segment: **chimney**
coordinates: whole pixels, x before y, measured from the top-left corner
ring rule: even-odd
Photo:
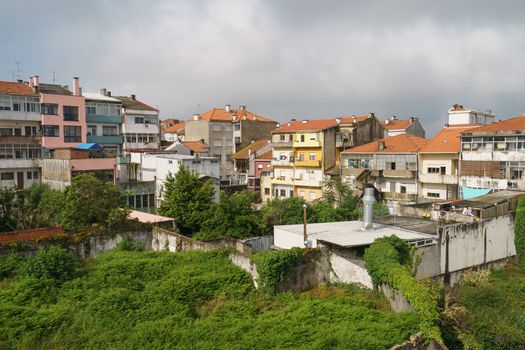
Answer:
[[[385,125],[388,125],[390,121],[387,119],[385,121]]]
[[[379,142],[378,140],[378,146],[379,150],[384,150],[385,148],[385,144],[384,140],[380,140]]]
[[[194,121],[198,121],[200,118],[200,114],[197,113],[193,115],[193,119]]]
[[[287,125],[290,126],[291,126],[291,122],[288,122]]]
[[[412,123],[413,123],[419,118],[415,117],[410,117],[409,119],[411,124]]]
[[[393,115],[391,118],[391,120],[397,120],[397,116]]]
[[[371,112],[371,114],[370,112],[368,118],[375,118],[375,113]]]
[[[109,91],[107,91],[106,96],[111,97],[111,92]]]
[[[280,123],[277,123],[276,126],[276,128],[280,128]]]
[[[339,124],[340,124],[341,120],[341,117],[336,117],[336,123]]]
[[[39,76],[37,75],[36,74],[33,78],[33,85],[36,87],[40,86],[39,85]]]
[[[100,95],[104,96],[108,95],[107,94],[106,88],[102,88],[101,90],[100,88]]]
[[[230,112],[231,108],[231,106],[232,105],[229,104],[225,105],[225,110],[226,112]]]
[[[29,87],[33,88],[34,86],[33,77],[29,77],[28,82],[29,83]]]
[[[204,139],[200,139],[200,143],[203,144],[204,144]]]
[[[295,122],[296,120],[297,119],[293,118],[292,117],[291,122]]]
[[[257,120],[257,117],[255,115],[251,118],[255,121]]]
[[[240,105],[239,108],[239,110],[243,112],[244,111],[246,110],[246,106],[244,105]]]
[[[365,188],[365,193],[363,199],[363,218],[362,223],[361,230],[366,231],[374,229],[373,222],[373,205],[375,201],[374,193],[375,191],[373,187]]]
[[[308,120],[302,120],[303,125],[304,124],[308,123]]]
[[[449,127],[449,123],[445,123],[445,128],[448,128]]]
[[[74,77],[73,80],[73,92],[75,96],[80,96],[80,92],[79,79],[78,77]]]
[[[135,94],[131,94],[131,98],[134,102],[136,99],[136,95]]]

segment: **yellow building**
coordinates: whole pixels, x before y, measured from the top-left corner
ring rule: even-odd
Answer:
[[[271,198],[284,198],[299,196],[309,202],[317,200],[322,197],[323,182],[325,178],[325,171],[336,166],[336,136],[340,120],[334,119],[292,121],[279,126],[272,134],[273,154],[272,166],[274,171],[271,180]]]

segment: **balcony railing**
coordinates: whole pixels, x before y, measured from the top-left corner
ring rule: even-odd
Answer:
[[[387,192],[383,192],[383,195],[384,199],[396,200],[407,201],[415,201],[417,195],[412,193],[403,193]]]
[[[293,146],[293,142],[291,141],[276,141],[272,143],[273,148],[292,148]]]
[[[41,144],[41,136],[2,136],[4,135],[0,136],[0,144]]]
[[[415,171],[411,170],[383,170],[383,174],[382,176],[386,178],[414,178],[415,176]]]
[[[87,114],[86,119],[88,123],[93,123],[114,124],[122,124],[122,118],[121,116],[117,116],[97,115],[88,115]]]
[[[122,144],[123,142],[123,136],[119,135],[105,136],[94,136],[90,135],[92,136],[87,136],[87,141],[88,143],[109,144]]]
[[[275,166],[293,166],[293,162],[290,161],[290,159],[283,159],[285,160],[278,159],[274,159],[276,158],[272,159],[272,165]]]
[[[312,167],[320,167],[322,164],[321,160],[295,160],[294,164],[295,166]]]
[[[271,181],[272,184],[277,184],[292,185],[294,184],[293,180],[291,178],[281,177],[273,177]]]
[[[457,184],[458,181],[457,176],[453,175],[430,174],[429,174],[419,174],[419,181],[425,183],[446,184]]]
[[[306,140],[301,142],[300,140],[294,140],[293,146],[297,148],[306,147],[321,147],[321,141],[319,140],[310,140],[306,139]]]

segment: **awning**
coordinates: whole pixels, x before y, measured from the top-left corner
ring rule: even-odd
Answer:
[[[76,149],[89,150],[102,151],[104,148],[100,145],[96,143],[83,143],[85,144],[80,144],[76,146]]]
[[[461,187],[463,195],[463,199],[469,199],[485,195],[491,192],[491,188],[477,188],[465,187]]]

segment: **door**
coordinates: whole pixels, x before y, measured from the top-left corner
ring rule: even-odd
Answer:
[[[17,172],[17,185],[18,189],[23,189],[24,187],[24,172]]]

